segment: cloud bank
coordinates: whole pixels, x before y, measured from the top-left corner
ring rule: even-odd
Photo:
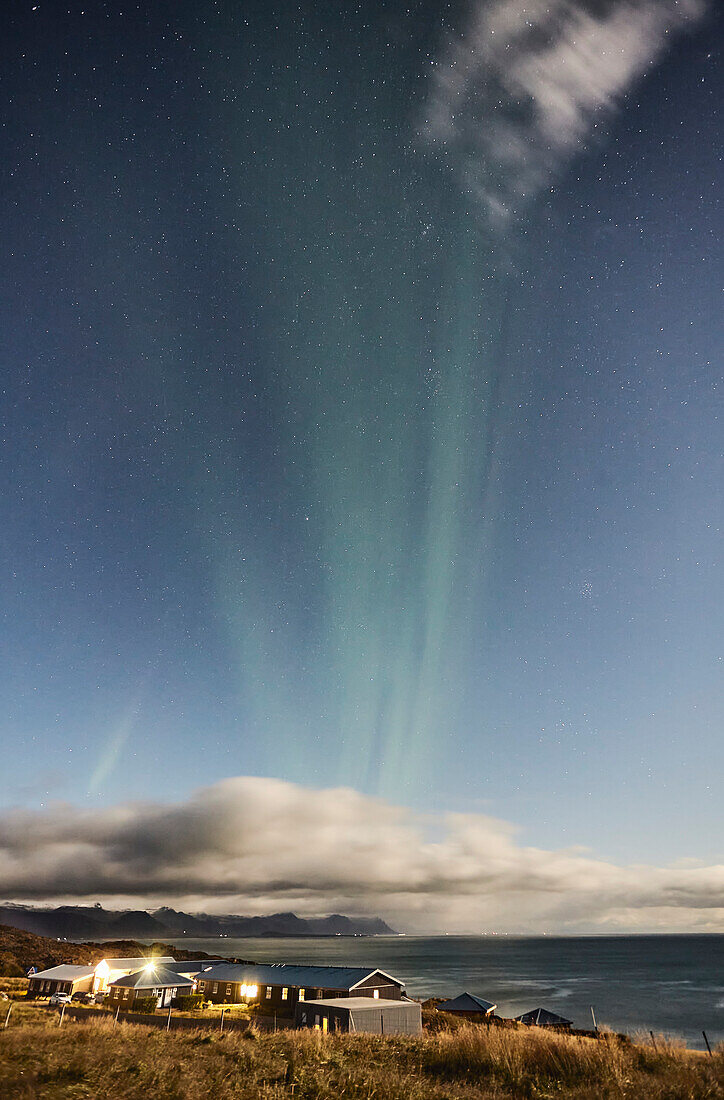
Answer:
[[[724,923],[724,866],[624,867],[598,860],[579,850],[550,851],[519,845],[512,825],[478,813],[424,816],[347,788],[314,790],[273,779],[237,776],[196,791],[186,802],[171,804],[135,803],[95,811],[59,804],[42,811],[6,810],[0,823],[0,896],[12,901],[90,901],[142,907],[165,903],[212,912],[264,913],[286,908],[308,915],[333,911],[382,915],[399,928],[415,931],[548,931],[664,928],[721,930]]]
[[[451,43],[433,73],[422,133],[463,172],[465,188],[479,200],[490,228],[503,234],[537,194],[550,185],[573,155],[583,147],[602,115],[612,110],[624,94],[664,52],[674,33],[696,22],[705,12],[707,0],[495,0],[477,4],[462,37]]]

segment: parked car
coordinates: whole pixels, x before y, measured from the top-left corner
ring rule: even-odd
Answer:
[[[93,997],[88,991],[78,991],[73,993],[71,998],[73,1002],[84,1004],[88,1004],[93,1003]]]
[[[109,996],[109,991],[99,991],[91,996],[91,1002],[99,1005],[104,1003]]]
[[[70,1004],[72,999],[70,994],[63,992],[55,992],[49,997],[49,1005],[63,1005]]]

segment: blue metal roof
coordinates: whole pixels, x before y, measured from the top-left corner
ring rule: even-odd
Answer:
[[[141,989],[146,989],[172,987],[193,987],[192,980],[162,966],[148,967],[134,973],[121,977],[110,983],[111,986],[126,987]]]
[[[197,960],[191,959],[189,960],[180,960],[173,962],[165,963],[166,968],[178,973],[191,973],[200,972],[207,969],[212,966],[218,965],[224,960],[216,959],[207,959]]]
[[[571,1021],[559,1015],[540,1007],[514,1018],[519,1022],[529,1025],[559,1027],[571,1025]]]
[[[438,1010],[452,1012],[480,1012],[488,1014],[494,1010],[497,1006],[493,1003],[466,992],[453,999],[449,1000],[437,1005]]]
[[[350,990],[372,975],[377,973],[402,988],[404,983],[375,968],[302,965],[282,963],[274,964],[261,964],[251,963],[245,964],[224,963],[213,966],[199,975],[202,980],[248,984],[287,986],[294,987]]]

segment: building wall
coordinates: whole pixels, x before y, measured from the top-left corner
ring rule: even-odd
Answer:
[[[380,998],[379,1009],[352,1012],[354,1023],[354,1032],[376,1034],[420,1034],[422,1029],[420,1004],[412,1002],[407,1003],[402,1007],[396,1007],[393,1011],[385,1010],[384,1001],[391,998]],[[350,1011],[346,1008],[338,1008],[326,1005],[312,1006],[305,1004],[297,1006],[295,1013],[295,1026],[301,1028],[310,1028],[330,1032],[350,1032]]]
[[[89,978],[62,981],[57,979],[38,979],[33,977],[29,978],[28,997],[33,998],[49,996],[56,992],[65,992],[70,993],[91,991],[93,979],[91,975]]]
[[[180,985],[176,987],[156,987],[156,989],[141,989],[125,986],[112,986],[109,991],[108,1006],[114,1009],[120,1005],[122,1010],[129,1010],[133,1008],[136,1001],[149,998],[155,994],[160,1001],[160,1007],[166,1007],[174,997],[187,994],[193,992],[193,987]]]
[[[314,988],[307,988],[291,985],[258,985],[255,997],[242,992],[242,983],[210,980],[199,978],[196,990],[208,1000],[219,1004],[249,1002],[257,1003],[274,1011],[292,1010],[300,998],[300,991],[303,995],[302,999],[308,1000],[347,995],[348,990],[333,990]]]
[[[355,996],[369,996],[374,997],[376,991],[380,999],[402,1000],[402,985],[389,982],[383,975],[372,975],[361,984],[355,987],[353,992]]]

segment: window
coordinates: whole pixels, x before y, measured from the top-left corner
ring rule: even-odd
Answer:
[[[271,999],[272,995],[272,987],[267,985],[266,990],[266,999]]]
[[[214,982],[213,985],[212,990],[213,994],[218,992],[218,982]]]
[[[306,992],[304,987],[299,988],[299,999],[304,1001],[305,997],[305,992]]]
[[[232,988],[230,984],[227,984],[225,994],[227,996],[231,996],[232,992]]]
[[[126,987],[123,992],[123,999],[127,999],[129,995],[129,989]]]
[[[373,998],[375,999],[379,999],[379,989],[375,989],[373,992]]]
[[[205,982],[201,979],[198,983],[198,987],[200,991],[204,990],[205,988]]]
[[[287,1000],[288,998],[288,987],[283,987],[282,990],[281,995],[281,999],[283,1000]]]

